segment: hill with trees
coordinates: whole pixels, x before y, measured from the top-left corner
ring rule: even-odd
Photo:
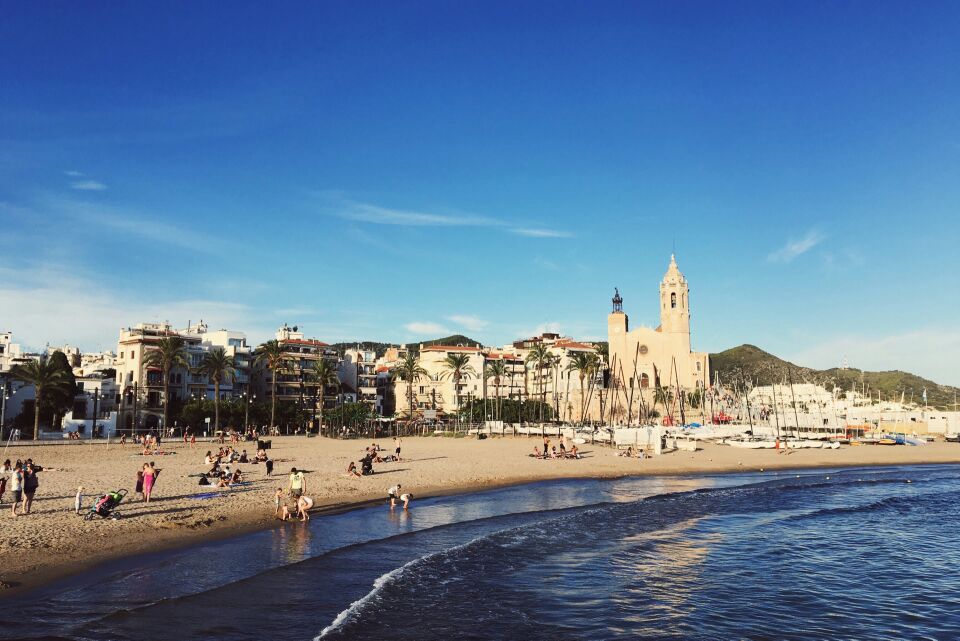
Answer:
[[[719,376],[721,382],[732,383],[748,379],[755,385],[764,385],[786,382],[792,379],[794,383],[808,382],[822,385],[829,390],[836,388],[846,391],[854,389],[864,394],[876,397],[878,391],[884,399],[900,400],[901,396],[908,402],[922,404],[923,389],[927,390],[927,404],[942,409],[952,409],[960,388],[940,384],[913,374],[897,370],[872,372],[853,368],[834,368],[821,370],[800,366],[777,357],[753,345],[745,344],[710,356],[711,372]]]

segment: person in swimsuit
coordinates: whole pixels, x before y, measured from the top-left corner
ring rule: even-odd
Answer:
[[[401,450],[402,440],[398,437],[394,437],[395,452],[396,460],[399,461],[401,460],[400,456]]]
[[[403,501],[403,509],[407,511],[410,500],[413,498],[413,494],[405,493],[401,494],[399,498]]]
[[[152,465],[148,463],[143,465],[143,494],[146,503],[149,503],[152,491],[156,473]]]
[[[362,476],[358,470],[355,462],[351,461],[349,464],[345,475],[348,477],[356,477],[361,478]]]

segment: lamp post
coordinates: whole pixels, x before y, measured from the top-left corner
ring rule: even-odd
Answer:
[[[0,438],[2,438],[2,434],[5,422],[5,409],[6,401],[9,399],[6,380],[3,380],[0,386]]]
[[[245,391],[243,395],[244,399],[245,409],[244,432],[249,428],[249,408],[252,401],[256,398],[255,394],[248,397],[248,395]]]
[[[91,440],[95,437],[97,416],[98,416],[98,403],[100,395],[100,389],[98,388],[94,390],[94,404],[92,422],[90,436]]]

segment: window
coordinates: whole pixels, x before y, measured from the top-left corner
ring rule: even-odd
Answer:
[[[677,304],[677,300],[676,293],[671,293],[671,308],[676,308]]]
[[[697,372],[701,372],[702,370],[702,364],[699,362],[697,362],[696,367]]]
[[[644,373],[640,376],[641,388],[645,389],[650,387],[650,379],[648,374]]]

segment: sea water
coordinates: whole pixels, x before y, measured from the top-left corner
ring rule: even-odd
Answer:
[[[960,639],[960,466],[906,467],[539,483],[482,493],[414,501],[409,511],[378,506],[168,553],[135,557],[0,603],[0,639],[376,639],[724,639]]]

